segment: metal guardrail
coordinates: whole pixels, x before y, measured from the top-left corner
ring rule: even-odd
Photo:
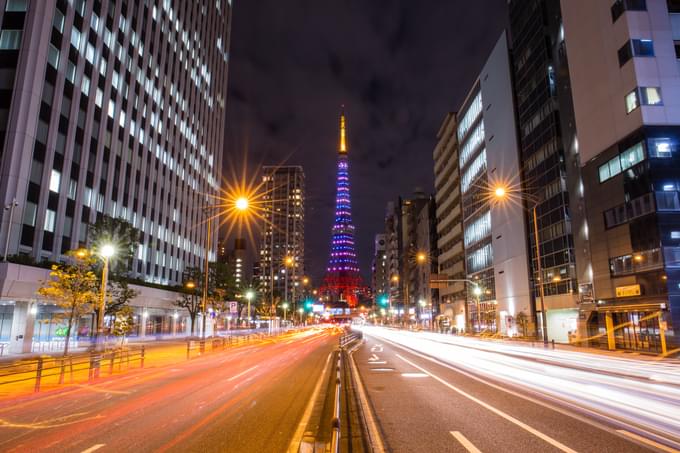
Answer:
[[[351,343],[362,338],[362,334],[358,332],[350,332],[345,334],[340,337],[339,342],[340,348],[344,348]]]
[[[240,345],[248,343],[253,340],[259,340],[265,337],[265,335],[260,333],[254,333],[254,334],[230,336],[226,337],[209,338],[204,340],[187,340],[186,357],[188,361],[192,356],[192,352],[198,351],[199,356],[206,353],[206,346],[209,346],[211,352],[213,352],[226,349],[228,347]]]
[[[336,368],[336,377],[334,401],[333,417],[331,423],[332,430],[331,445],[331,453],[338,453],[340,446],[341,429],[340,422],[340,409],[341,387],[341,378],[342,354],[339,353],[338,356]]]
[[[79,372],[84,376],[87,371],[87,381],[100,378],[102,368],[108,369],[108,374],[112,375],[116,369],[120,372],[123,368],[128,369],[131,363],[139,362],[139,367],[143,369],[145,358],[145,349],[143,345],[139,350],[132,350],[128,348],[59,357],[41,357],[28,361],[22,361],[6,365],[0,365],[0,386],[29,381],[35,381],[34,392],[39,392],[44,380],[48,378],[56,377],[56,385],[62,385],[67,377],[72,384],[77,376]]]

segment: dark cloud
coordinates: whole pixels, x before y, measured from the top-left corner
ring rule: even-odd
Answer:
[[[399,195],[409,195],[417,185],[432,191],[432,153],[438,129],[445,114],[459,105],[505,24],[506,0],[430,0],[426,2],[399,0],[242,0],[234,2],[227,121],[226,163],[238,165],[246,148],[249,161],[255,164],[299,164],[304,166],[307,178],[307,225],[306,240],[308,271],[318,280],[322,276],[328,254],[335,188],[334,181],[339,108],[344,103],[348,121],[353,207],[362,272],[368,277],[374,234],[382,229],[385,204]]]

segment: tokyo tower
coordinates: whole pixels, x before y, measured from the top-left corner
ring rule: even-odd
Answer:
[[[325,295],[329,296],[330,300],[334,302],[346,302],[351,309],[357,306],[357,293],[362,287],[355,247],[354,233],[355,229],[352,220],[348,160],[348,151],[346,141],[345,116],[343,111],[340,116],[340,136],[338,154],[336,190],[336,205],[329,262],[321,291]]]

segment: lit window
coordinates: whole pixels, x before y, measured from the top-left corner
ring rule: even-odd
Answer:
[[[109,100],[108,111],[108,116],[113,119],[114,117],[115,108],[115,104],[113,100]]]
[[[663,158],[668,158],[672,157],[672,147],[670,139],[666,138],[658,138],[654,139],[649,139],[649,151],[650,157]]]
[[[72,46],[76,49],[78,49],[80,44],[81,35],[79,31],[78,30],[74,28],[71,33],[71,37],[70,41]]]
[[[637,93],[637,89],[631,91],[625,98],[626,105],[626,109],[627,113],[631,113],[634,110],[639,107],[639,102]]]
[[[58,171],[53,169],[51,173],[50,181],[49,183],[49,187],[50,191],[57,193],[59,192],[60,188],[60,183],[61,173]]]
[[[97,88],[96,92],[95,101],[96,105],[101,108],[102,107],[103,95],[103,91],[99,88]]]
[[[640,87],[641,97],[641,103],[644,105],[662,105],[662,102],[660,88],[656,87]]]
[[[56,218],[56,214],[55,211],[47,209],[46,212],[44,222],[44,230],[48,232],[54,232],[55,222]]]
[[[643,144],[644,143],[640,142],[635,145],[625,150],[625,151],[611,159],[606,163],[599,167],[599,180],[601,183],[619,174],[623,171],[643,161],[645,156]]]
[[[81,86],[81,90],[84,95],[87,96],[89,95],[90,81],[90,80],[87,76],[83,76]]]

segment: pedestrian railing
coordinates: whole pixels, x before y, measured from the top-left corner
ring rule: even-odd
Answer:
[[[236,335],[224,337],[216,337],[197,340],[193,339],[187,339],[186,358],[189,359],[202,355],[209,351],[212,352],[220,351],[233,346],[243,345],[255,340],[260,340],[265,337],[265,334],[259,333],[251,333],[253,334],[241,335]]]
[[[341,393],[341,378],[342,354],[338,353],[336,368],[336,376],[334,400],[333,415],[331,423],[332,432],[331,433],[331,453],[338,453],[340,448],[341,427],[340,416],[340,411],[341,403],[340,405]]]
[[[42,387],[61,385],[67,381],[72,384],[77,382],[90,381],[98,378],[103,374],[111,375],[133,367],[144,368],[145,349],[142,345],[139,349],[125,348],[102,352],[92,352],[85,354],[70,355],[61,357],[38,357],[37,359],[25,360],[5,365],[0,365],[0,392],[10,392],[14,384],[34,383],[33,388],[34,392],[39,392]]]

